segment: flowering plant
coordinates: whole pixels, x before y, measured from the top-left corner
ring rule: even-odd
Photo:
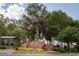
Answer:
[[[44,51],[44,49],[38,48],[33,49],[35,48],[28,48],[18,47],[18,51],[31,51],[42,52]]]

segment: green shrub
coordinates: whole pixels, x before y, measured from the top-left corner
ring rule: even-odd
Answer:
[[[71,52],[78,52],[77,48],[71,48]]]
[[[6,49],[7,47],[3,45],[0,45],[0,49]]]
[[[18,45],[16,44],[14,44],[13,47],[14,50],[18,50]]]
[[[60,48],[54,48],[54,51],[65,52],[67,51],[63,48],[59,47]]]
[[[78,50],[76,51],[79,52],[79,45],[78,45],[74,47]]]

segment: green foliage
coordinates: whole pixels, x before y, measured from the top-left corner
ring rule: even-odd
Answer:
[[[67,16],[67,14],[66,13],[61,11],[61,10],[57,11],[53,11],[53,12],[48,14],[48,18],[46,19],[45,23],[44,23],[46,28],[45,33],[46,38],[49,40],[51,40],[52,35],[53,37],[57,37],[57,36],[62,29],[68,26],[72,26],[71,25],[73,21],[71,17]]]
[[[17,43],[13,45],[13,49],[16,50],[18,50],[19,44],[20,43]]]
[[[78,29],[79,28],[73,27],[68,27],[64,28],[59,34],[59,37],[61,41],[68,42],[72,42],[76,41],[76,37],[77,38],[75,34],[77,33]]]
[[[63,48],[59,47],[60,48],[54,48],[54,51],[64,52],[68,52]]]
[[[77,35],[78,31],[78,28],[74,27],[68,27],[64,28],[60,33],[59,31],[59,40],[67,43],[68,49],[71,53],[71,49],[70,44],[71,46],[73,42],[77,42],[78,38],[78,33]]]
[[[79,45],[76,46],[77,52],[79,52]],[[79,43],[79,42],[78,41],[78,43]]]
[[[71,25],[71,26],[75,26],[75,27],[79,28],[79,20],[73,20],[73,21]]]
[[[3,45],[0,45],[0,49],[6,49],[7,47]]]
[[[11,32],[17,25],[13,23],[9,23],[7,26],[7,27]]]
[[[76,39],[77,44],[79,45],[79,29],[74,35]]]
[[[46,23],[48,27],[49,26],[54,26],[54,25],[59,27],[60,29],[60,30],[66,27],[66,26],[70,26],[71,25],[73,21],[71,17],[69,17],[66,13],[61,11],[61,10],[57,11],[53,11],[52,14],[51,12],[48,19]]]
[[[35,33],[36,33],[34,28],[31,28],[29,31],[27,28],[27,37],[31,39],[35,39],[34,38]]]
[[[33,3],[31,5],[30,3],[26,9],[27,13],[27,14],[31,16],[32,17],[38,17],[42,16],[44,18],[46,16],[47,10],[46,12],[46,8],[43,4]]]
[[[0,20],[0,35],[6,35],[6,29],[4,28],[6,28],[4,23]]]
[[[71,52],[79,52],[79,49],[77,47],[77,46],[73,48],[71,48]]]
[[[13,31],[17,26],[17,25],[13,23],[9,23],[7,26],[7,33],[8,31],[7,35],[11,35],[9,36],[13,35]]]
[[[46,38],[46,39],[51,41],[51,38],[52,36],[55,37],[58,35],[59,30],[57,26],[51,26],[48,28],[47,29],[44,34]]]

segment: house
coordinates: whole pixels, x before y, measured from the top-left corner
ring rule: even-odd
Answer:
[[[6,46],[15,44],[17,41],[17,40],[16,36],[0,36],[0,45],[6,45]]]

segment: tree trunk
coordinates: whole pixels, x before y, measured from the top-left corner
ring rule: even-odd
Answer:
[[[36,30],[36,38],[38,41],[39,37],[39,32],[37,28]]]
[[[71,52],[71,42],[67,42],[67,44],[69,52]]]
[[[42,27],[43,29],[43,22],[42,22],[38,21],[40,20],[38,17],[37,21],[38,19],[37,23],[36,21],[34,25],[35,26],[36,32],[36,40],[41,39],[43,39],[43,35],[40,34],[42,33],[43,34],[42,30],[43,31]]]
[[[36,33],[35,39],[38,40],[39,38],[39,28],[38,23],[35,25]]]

